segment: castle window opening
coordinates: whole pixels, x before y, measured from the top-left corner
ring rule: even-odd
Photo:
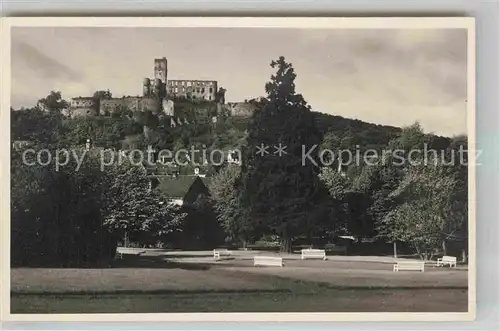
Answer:
[[[213,88],[209,88],[209,93],[213,93]]]
[[[202,88],[201,93],[205,93],[205,88]]]

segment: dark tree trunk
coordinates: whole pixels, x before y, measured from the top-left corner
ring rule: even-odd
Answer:
[[[426,256],[425,258],[425,252],[422,252],[418,245],[415,245],[415,249],[417,253],[421,259],[421,260],[425,260]]]
[[[311,248],[313,247],[312,238],[312,236],[310,232],[308,232],[306,238],[307,238],[307,242],[310,244]]]
[[[291,238],[286,237],[282,240],[280,250],[282,252],[291,253],[292,251],[292,244],[291,246],[292,241]]]
[[[126,247],[128,247],[129,243],[128,231],[125,231],[123,246]]]

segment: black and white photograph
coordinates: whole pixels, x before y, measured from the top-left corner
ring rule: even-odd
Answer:
[[[82,316],[90,320],[97,314],[115,314],[117,321],[130,314],[189,314],[196,320],[208,313],[259,313],[291,313],[297,318],[308,313],[357,314],[356,321],[377,313],[402,319],[410,313],[454,314],[455,318],[470,319],[475,312],[474,168],[481,162],[481,152],[474,149],[474,20],[469,18],[359,19],[188,18],[38,19],[11,21],[8,34],[10,88],[5,97],[10,107],[10,151],[4,151],[10,162],[10,196],[9,210],[1,210],[9,242],[2,248],[10,261],[9,286],[4,294],[10,316]]]

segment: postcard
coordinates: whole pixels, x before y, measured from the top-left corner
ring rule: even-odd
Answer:
[[[2,98],[3,152],[2,183],[2,285],[3,319],[7,321],[434,321],[474,320],[475,314],[475,166],[480,153],[475,148],[475,19],[463,17],[422,18],[334,18],[182,17],[144,17],[2,18]]]

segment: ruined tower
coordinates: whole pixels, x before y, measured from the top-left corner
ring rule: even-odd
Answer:
[[[166,97],[167,75],[167,60],[164,56],[163,58],[154,60],[154,78],[155,92],[156,96],[160,97],[161,98]]]
[[[157,78],[153,81],[153,96],[157,98],[157,99],[161,99],[165,97],[166,96],[165,91],[165,86],[161,80]]]
[[[144,78],[143,83],[143,96],[145,96],[146,97],[151,95],[151,82],[149,78]]]

